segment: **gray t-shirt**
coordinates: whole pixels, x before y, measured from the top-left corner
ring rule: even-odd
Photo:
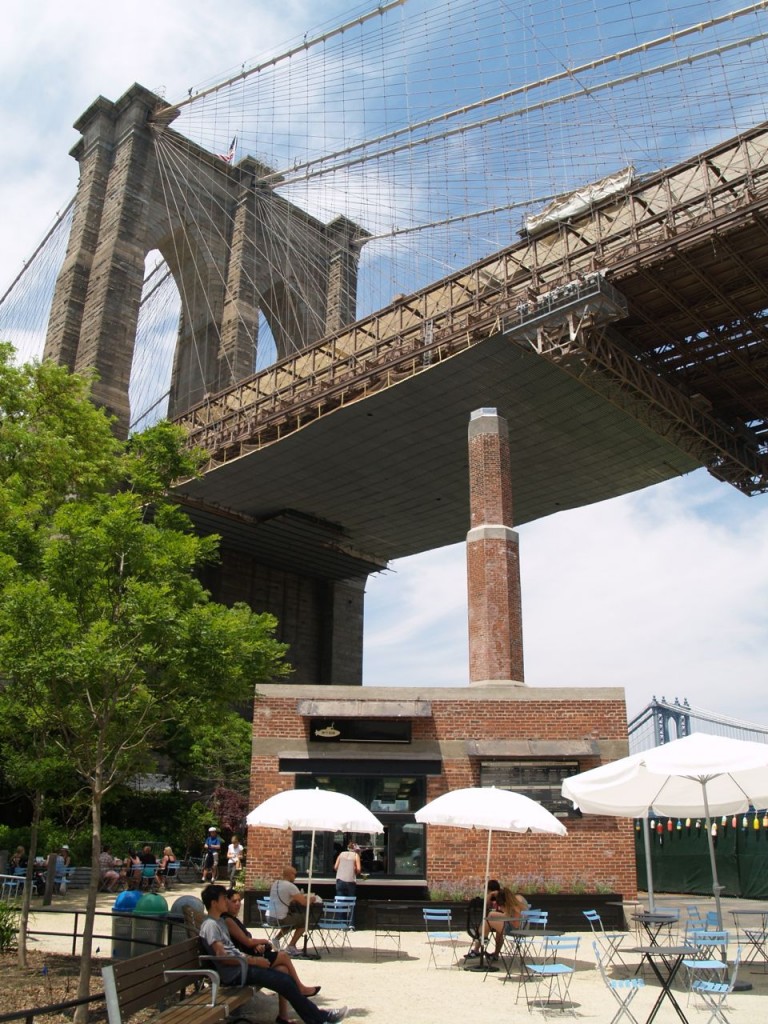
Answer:
[[[200,937],[213,954],[213,946],[215,942],[221,942],[227,956],[235,957],[239,960],[246,960],[245,956],[234,944],[228,928],[224,920],[206,916],[200,927]],[[235,965],[221,964],[215,963],[214,966],[225,984],[239,983],[241,976],[241,968]]]

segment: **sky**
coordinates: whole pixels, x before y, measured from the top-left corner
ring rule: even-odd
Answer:
[[[768,497],[746,498],[702,471],[633,495],[551,517],[520,528],[526,682],[531,686],[622,686],[626,690],[629,715],[637,713],[654,696],[686,698],[694,706],[768,726]],[[115,100],[136,81],[173,99],[184,96],[190,87],[222,78],[241,64],[283,49],[303,33],[321,26],[314,0],[231,0],[223,7],[195,0],[137,0],[128,8],[111,0],[79,0],[75,5],[53,0],[10,0],[4,7],[0,52],[4,74],[0,100],[0,120],[5,138],[0,154],[0,292],[11,281],[75,189],[78,167],[68,153],[79,137],[71,125],[99,94]],[[367,589],[364,682],[369,685],[460,686],[468,682],[464,549],[458,545],[393,563],[389,572],[370,579]],[[373,6],[323,0],[321,25],[329,27]]]

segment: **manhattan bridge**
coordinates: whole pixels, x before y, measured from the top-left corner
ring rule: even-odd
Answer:
[[[296,656],[296,683],[360,682],[364,580],[391,560],[463,539],[469,520],[465,436],[469,411],[491,405],[509,422],[516,524],[622,494],[701,468],[748,496],[768,491],[768,98],[760,88],[768,58],[768,0],[736,7],[718,0],[624,3],[538,0],[519,7],[493,0],[396,0],[353,12],[344,24],[308,33],[286,49],[172,98],[133,84],[117,101],[98,97],[76,122],[79,188],[0,300],[0,333],[25,358],[44,355],[78,371],[96,370],[94,394],[126,435],[167,414],[209,455],[204,475],[178,484],[176,495],[199,529],[222,535],[222,564],[208,584],[220,600],[243,600],[275,612]]]

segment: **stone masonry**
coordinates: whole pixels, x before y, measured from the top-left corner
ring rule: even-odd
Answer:
[[[99,97],[74,124],[83,136],[71,152],[81,167],[74,217],[65,261],[57,281],[44,355],[77,371],[96,369],[95,399],[118,418],[118,430],[125,435],[130,421],[128,392],[147,253],[160,250],[180,291],[182,310],[174,359],[169,415],[177,415],[206,397],[254,372],[260,310],[271,327],[279,359],[354,320],[359,241],[366,233],[342,216],[327,226],[282,198],[261,180],[270,170],[249,157],[234,167],[169,129],[174,116],[159,97],[136,84],[115,103]]]

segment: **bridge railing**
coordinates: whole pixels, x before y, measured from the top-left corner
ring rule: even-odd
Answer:
[[[550,232],[523,241],[396,303],[204,401],[176,419],[187,431],[190,443],[207,449],[214,465],[269,444],[336,409],[421,372],[498,332],[504,318],[518,313],[520,306],[581,276],[602,272],[614,284],[645,260],[654,261],[665,248],[688,246],[714,227],[724,231],[747,215],[768,210],[768,125],[763,124],[680,165],[635,184],[620,200],[607,202],[571,222],[564,221]]]

